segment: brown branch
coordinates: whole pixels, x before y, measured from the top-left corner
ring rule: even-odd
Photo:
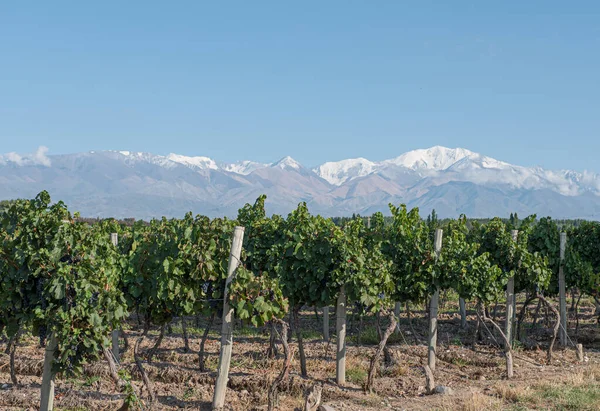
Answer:
[[[279,375],[275,379],[269,388],[268,395],[268,411],[273,411],[276,405],[278,391],[284,382],[288,380],[291,363],[292,354],[287,340],[288,329],[289,327],[286,322],[275,318],[272,322],[275,332],[280,336],[284,351],[284,360],[282,369]],[[281,325],[281,333],[279,333],[275,327],[275,322]]]
[[[526,299],[520,312],[517,320],[516,335],[517,340],[521,341],[521,327],[526,314],[527,309],[529,305],[536,297],[536,295],[532,294],[528,295]]]
[[[134,347],[134,359],[137,367],[142,377],[145,386],[148,392],[150,401],[152,404],[155,400],[155,398],[151,383],[145,370],[143,367],[142,361],[139,355],[139,347],[144,339],[144,335],[138,338]]]
[[[382,335],[381,339],[373,356],[371,359],[370,364],[367,382],[365,389],[369,392],[372,392],[377,364],[381,355],[385,348],[388,339],[395,329],[397,324],[397,320],[392,310],[389,314],[390,324]]]
[[[184,352],[187,353],[191,351],[189,344],[189,340],[187,328],[187,323],[185,315],[181,315],[182,330],[184,341]]]
[[[557,319],[553,331],[553,337],[548,348],[547,355],[547,364],[551,364],[552,356],[553,347],[555,343],[559,329],[560,325],[560,314],[556,308],[552,306],[546,298],[538,292],[537,296],[556,316]]]
[[[300,359],[301,370],[301,374],[303,378],[307,378],[308,376],[307,368],[306,363],[306,355],[305,355],[303,339],[301,329],[300,316],[300,312],[301,306],[298,306],[293,309],[293,314],[294,326],[296,335],[298,342],[298,347]]]
[[[155,355],[163,340],[167,324],[163,324],[161,327],[160,333],[156,342],[148,354],[148,363],[151,364]]]
[[[513,377],[513,367],[512,348],[510,342],[505,334],[501,328],[496,322],[491,319],[487,317],[485,310],[481,308],[481,304],[480,307],[482,316],[484,321],[489,321],[500,334],[504,342],[504,350],[506,359],[507,377],[509,379]],[[475,310],[479,319],[480,317],[479,310]]]
[[[113,354],[108,348],[104,347],[103,350],[103,354],[108,364],[109,368],[109,374],[120,391],[127,384],[118,374],[117,366],[114,360]]]
[[[12,344],[9,345],[10,351],[10,373],[11,381],[14,386],[18,386],[18,380],[16,375],[15,366],[15,355],[16,349],[19,339],[21,332],[20,328],[11,341]]]
[[[269,337],[269,346],[266,353],[268,358],[272,359],[276,357],[278,355],[278,351],[276,341],[276,335],[275,324],[272,320],[269,323],[269,330],[270,328]]]
[[[199,358],[199,368],[201,372],[205,372],[205,362],[204,358],[205,354],[205,344],[207,340],[211,327],[214,321],[215,315],[215,314],[214,310],[207,325],[205,329],[201,340],[200,347],[198,354]]]
[[[418,336],[413,325],[410,307],[408,302],[405,302],[405,307],[409,324],[413,337],[415,344],[415,345],[419,345],[420,343]]]

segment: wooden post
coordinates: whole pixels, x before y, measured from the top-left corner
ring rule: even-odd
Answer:
[[[505,332],[508,343],[512,346],[513,338],[513,331],[514,305],[515,300],[514,289],[514,277],[510,277],[508,280],[506,292],[506,309]],[[512,230],[511,232],[512,240],[516,242],[518,237],[518,230]]]
[[[512,320],[511,343],[511,345],[514,341],[514,337],[516,333],[516,315],[517,311],[516,306],[516,294],[513,300]]]
[[[225,403],[225,398],[232,351],[233,335],[232,337],[233,321],[233,310],[229,305],[227,299],[227,287],[232,280],[239,263],[243,240],[244,232],[244,227],[236,226],[234,230],[230,255],[228,266],[228,270],[223,301],[222,333],[221,338],[221,346],[217,376],[212,407],[213,410],[222,410]]]
[[[584,358],[583,345],[579,343],[580,344],[576,344],[577,356],[578,361],[580,362],[584,362],[585,356]]]
[[[398,320],[396,326],[396,332],[400,332],[400,321],[399,321],[401,309],[401,302],[395,302],[394,313],[394,314]],[[369,216],[368,222],[368,226],[370,229],[370,218]]]
[[[325,306],[324,308],[323,306],[323,335],[324,341],[329,341],[329,310],[330,310],[329,306]]]
[[[466,310],[466,303],[464,299],[463,298],[459,298],[459,309],[461,320],[461,328],[465,329],[467,325]]]
[[[435,388],[435,380],[432,371],[429,366],[426,365],[423,367],[425,372],[426,378],[426,390],[427,394],[431,394],[434,392]]]
[[[429,308],[430,312],[429,324],[428,347],[428,365],[432,373],[435,371],[436,361],[437,333],[437,322],[439,298],[439,290],[436,289],[430,300],[430,304]],[[442,245],[443,229],[437,229],[435,233],[435,248],[436,260],[440,256]]]
[[[116,329],[112,331],[112,351],[116,364],[120,364],[119,342],[119,331],[120,330]],[[118,247],[118,234],[116,233],[111,233],[110,236],[111,241],[114,247]]]
[[[395,302],[394,313],[394,314],[398,320],[397,324],[396,325],[396,332],[400,332],[399,321],[401,310],[401,302]]]
[[[54,394],[54,387],[55,389],[54,379],[55,375],[52,369],[54,358],[54,354],[57,347],[57,342],[54,334],[51,334],[47,343],[45,351],[42,380],[41,393],[40,411],[49,411],[53,410]]]
[[[336,338],[337,342],[336,357],[336,378],[337,384],[341,386],[345,384],[346,348],[346,343],[345,339],[346,335],[346,299],[345,286],[341,286],[337,301],[336,320],[336,331],[337,333]]]
[[[565,251],[567,238],[566,233],[562,232],[560,235],[560,254],[559,277],[559,301],[560,323],[561,327],[559,331],[560,342],[561,346],[566,347],[567,345],[567,320],[566,297],[566,291],[564,270],[563,268],[565,255]]]

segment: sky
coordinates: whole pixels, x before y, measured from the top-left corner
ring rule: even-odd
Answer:
[[[271,163],[288,154],[307,166],[348,158],[364,157],[374,161],[395,157],[409,150],[434,146],[463,147],[513,164],[600,172],[600,2],[596,1],[470,1],[259,1],[75,1],[0,1],[0,153],[29,153],[47,145],[49,155],[107,149],[208,156],[220,161],[254,160]]]

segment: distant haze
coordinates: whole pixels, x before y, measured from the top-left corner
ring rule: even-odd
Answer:
[[[506,216],[513,211],[523,215],[535,213],[539,216],[596,219],[600,216],[600,176],[593,173],[525,167],[510,164],[465,149],[436,146],[431,148],[411,151],[385,161],[375,162],[360,158],[324,163],[310,170],[289,156],[270,164],[245,160],[234,163],[223,163],[207,157],[191,157],[179,154],[161,155],[124,151],[100,151],[63,155],[47,155],[45,146],[28,156],[11,153],[0,156],[0,199],[30,198],[42,190],[48,190],[55,201],[64,200],[72,211],[79,211],[85,217],[132,217],[143,219],[165,216],[180,217],[189,211],[198,214],[235,217],[237,210],[247,202],[252,203],[261,194],[267,194],[267,212],[286,214],[304,200],[312,212],[330,216],[342,216],[354,213],[369,214],[378,211],[388,212],[388,203],[405,203],[410,207],[418,206],[424,216],[434,208],[440,217],[455,217],[462,214],[472,217]]]

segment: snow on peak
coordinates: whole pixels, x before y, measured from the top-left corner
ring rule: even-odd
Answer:
[[[462,172],[486,169],[505,169],[511,166],[507,163],[502,162],[462,148],[448,148],[440,146],[435,146],[430,148],[410,151],[395,158],[378,162],[372,162],[363,158],[359,158],[325,163],[313,169],[315,173],[330,183],[336,185],[340,185],[348,181],[374,173],[385,171],[389,167],[400,167],[409,169],[417,172],[436,173],[445,171]]]
[[[291,157],[287,156],[270,166],[285,169],[290,168],[295,169],[299,169],[303,166]]]
[[[443,170],[449,170],[456,171],[468,169],[474,170],[477,169],[504,169],[512,167],[510,164],[479,154],[475,153],[471,153],[470,155],[464,157],[448,167]]]
[[[428,149],[419,149],[407,152],[396,158],[382,162],[384,164],[392,164],[406,167],[415,170],[421,169],[442,171],[446,169],[464,158],[474,157],[479,155],[468,150],[461,148],[452,149],[440,146],[435,146]]]
[[[222,168],[226,171],[234,173],[243,175],[247,175],[258,169],[263,168],[269,166],[266,164],[250,161],[241,161],[231,164],[227,164]]]
[[[330,183],[336,185],[340,185],[347,181],[368,175],[375,171],[377,164],[361,157],[354,159],[349,159],[336,162],[327,162],[319,166],[313,170],[316,174]]]
[[[193,168],[206,169],[210,169],[217,170],[218,167],[215,161],[207,157],[199,156],[191,157],[170,153],[166,158],[171,161]]]

